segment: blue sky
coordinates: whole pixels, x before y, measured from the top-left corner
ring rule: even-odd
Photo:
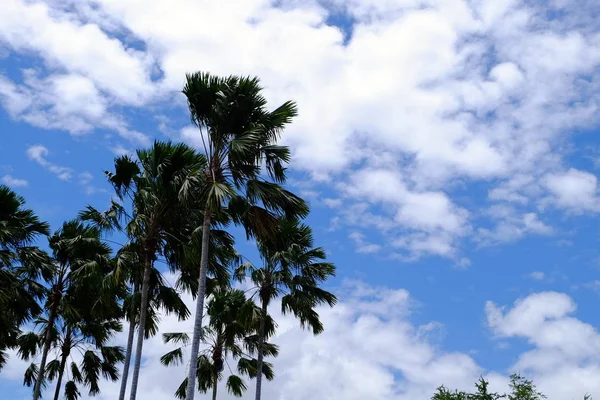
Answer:
[[[338,267],[338,276],[329,285],[342,299],[337,311],[323,310],[330,332],[315,340],[283,316],[278,340],[284,350],[276,365],[279,378],[266,389],[272,399],[337,398],[407,399],[424,398],[439,384],[463,388],[483,374],[501,389],[509,373],[520,370],[535,378],[552,399],[576,398],[587,392],[600,394],[600,334],[596,331],[600,259],[597,228],[600,199],[597,177],[600,166],[598,103],[600,68],[600,21],[593,1],[439,0],[263,1],[237,0],[227,4],[199,1],[40,1],[5,0],[0,16],[0,180],[27,198],[27,204],[55,228],[89,204],[104,209],[111,196],[103,175],[114,157],[148,145],[154,138],[198,144],[199,137],[190,124],[181,90],[185,72],[203,70],[218,74],[254,74],[261,77],[271,107],[291,98],[298,102],[300,114],[282,138],[294,151],[289,185],[312,203],[311,223],[317,239]],[[168,399],[181,370],[165,371],[155,363],[163,348],[158,339],[150,344],[142,379],[148,394]],[[20,386],[23,364],[15,360],[0,377],[4,400],[28,396]],[[239,242],[239,250],[252,255],[252,244]],[[163,332],[180,326],[165,317]],[[106,399],[115,387],[107,384]]]

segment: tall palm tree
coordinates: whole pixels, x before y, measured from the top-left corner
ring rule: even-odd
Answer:
[[[199,280],[194,329],[191,347],[186,400],[194,400],[196,372],[202,331],[202,321],[206,288],[205,283],[209,257],[209,232],[212,219],[225,211],[233,222],[244,227],[248,236],[261,237],[273,234],[276,219],[279,214],[304,216],[308,211],[304,201],[281,187],[286,178],[285,167],[291,156],[287,147],[277,145],[277,141],[284,128],[296,114],[296,104],[288,101],[272,111],[266,110],[266,100],[261,93],[262,89],[257,78],[231,76],[223,78],[204,73],[188,74],[183,92],[187,98],[192,121],[198,127],[207,161],[204,172],[205,184],[202,196],[204,202]],[[261,169],[265,165],[266,175]]]
[[[130,240],[138,242],[141,247],[143,270],[140,291],[140,310],[138,320],[138,331],[130,396],[131,400],[136,398],[150,296],[150,286],[153,267],[158,256],[165,253],[166,249],[176,247],[171,242],[179,243],[182,239],[180,233],[181,227],[186,226],[184,222],[194,210],[203,181],[206,159],[187,145],[156,141],[149,150],[138,150],[137,154],[138,162],[127,156],[115,158],[115,172],[107,172],[108,177],[122,203],[128,202],[131,213],[127,213],[125,206],[114,203],[110,211],[115,214],[115,218],[107,219],[113,223],[121,219],[127,219],[125,231]]]
[[[280,218],[277,233],[272,239],[258,241],[258,247],[263,263],[262,267],[257,267],[249,263],[242,265],[236,272],[236,277],[241,280],[249,277],[254,286],[254,292],[260,305],[261,322],[258,334],[258,346],[257,369],[261,370],[265,354],[264,341],[269,335],[266,326],[269,305],[276,297],[281,297],[281,311],[285,314],[290,313],[300,320],[301,326],[310,328],[315,335],[323,332],[323,326],[315,309],[319,304],[327,304],[332,307],[337,301],[336,297],[331,293],[324,290],[319,285],[335,274],[335,266],[331,263],[324,261],[326,257],[324,249],[320,248],[313,248],[313,238],[311,228],[295,219]],[[258,373],[256,381],[256,390],[255,399],[260,400],[262,388],[262,376]]]
[[[255,377],[257,373],[257,361],[254,356],[256,349],[256,334],[258,330],[260,311],[254,302],[247,300],[243,291],[238,289],[220,288],[214,292],[207,305],[208,326],[203,327],[203,343],[207,346],[198,359],[197,379],[198,391],[205,393],[212,389],[212,399],[217,400],[218,383],[223,377],[228,358],[232,359],[237,362],[237,374],[227,365],[229,373],[226,383],[229,393],[237,397],[241,397],[248,387],[241,376]],[[183,348],[189,344],[189,336],[184,333],[167,333],[163,335],[165,343],[174,342],[182,346],[162,356],[160,361],[167,366],[180,364],[183,360]],[[176,398],[185,399],[187,383],[186,377],[176,392]],[[275,356],[279,353],[277,346],[266,343],[264,347],[270,356]],[[274,376],[271,364],[266,364],[262,372],[270,381]],[[274,331],[274,327],[270,319],[269,329]]]
[[[135,242],[129,242],[119,250],[115,261],[117,266],[112,277],[118,282],[125,280],[129,285],[131,292],[126,298],[124,304],[125,318],[129,321],[128,338],[120,389],[119,400],[125,398],[130,363],[136,326],[138,326],[143,268],[143,250],[139,243],[141,239],[137,238]],[[201,232],[198,228],[203,217],[189,209],[184,219],[177,222],[179,239],[166,242],[163,251],[165,259],[171,270],[177,270],[179,274],[175,288],[191,293],[194,298],[198,290],[198,275],[199,243],[201,239]],[[162,309],[166,314],[175,313],[180,320],[189,317],[189,311],[181,299],[177,290],[168,286],[157,269],[153,267],[150,283],[150,291],[146,322],[145,339],[155,335],[158,330],[158,319],[157,310]],[[208,272],[210,276],[207,281],[208,293],[212,293],[212,288],[227,285],[230,280],[229,267],[238,265],[240,259],[234,247],[234,237],[225,231],[211,228],[210,256]],[[114,203],[108,211],[100,212],[90,206],[80,214],[81,218],[106,231],[112,231],[120,228],[123,211],[121,205]],[[215,217],[213,224],[216,228],[224,222]]]
[[[49,227],[47,223],[41,222],[32,210],[24,208],[25,202],[24,198],[18,195],[5,185],[0,185],[0,308],[2,312],[0,316],[0,347],[0,370],[7,361],[6,350],[16,346],[22,323],[29,321],[42,311],[38,303],[43,295],[43,290],[37,281],[41,274],[47,277],[51,270],[51,265],[46,254],[37,248],[32,246],[36,239],[49,234]]]
[[[47,313],[47,318],[40,320],[44,325],[43,345],[37,378],[34,385],[33,394],[33,400],[41,398],[41,391],[45,376],[46,361],[52,343],[56,336],[56,323],[64,317],[70,316],[74,319],[78,312],[73,306],[73,302],[69,301],[71,292],[81,290],[88,290],[93,281],[100,281],[110,268],[110,261],[111,249],[105,244],[100,241],[100,232],[97,228],[85,225],[78,221],[70,221],[64,223],[61,229],[56,232],[49,240],[49,246],[52,253],[52,260],[55,266],[53,275],[47,280],[48,284],[45,306]],[[99,296],[94,302],[88,305],[93,309],[102,309],[112,306],[106,304],[104,296]]]
[[[129,321],[128,337],[120,389],[119,400],[123,400],[125,396],[129,369],[134,340],[135,330],[139,322],[141,298],[140,288],[142,284],[143,266],[141,247],[136,243],[129,243],[119,250],[116,260],[122,277],[127,276],[126,280],[131,290],[123,303],[123,311],[125,319]],[[188,318],[190,314],[189,310],[181,298],[178,292],[167,283],[159,271],[152,267],[149,288],[149,296],[145,332],[145,339],[155,335],[158,330],[159,319],[157,311],[161,310],[167,315],[173,313],[181,320]],[[114,280],[119,283],[119,278]]]

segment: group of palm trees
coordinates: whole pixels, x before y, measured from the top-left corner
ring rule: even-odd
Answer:
[[[269,112],[257,78],[232,76],[223,78],[205,73],[188,74],[183,92],[203,145],[200,152],[184,144],[156,141],[151,148],[137,151],[136,157],[122,156],[115,159],[113,170],[105,173],[116,194],[108,210],[98,210],[89,206],[51,235],[50,228],[25,206],[24,199],[5,186],[0,186],[0,370],[12,353],[31,363],[24,373],[24,384],[33,387],[33,400],[39,400],[51,381],[55,381],[54,398],[78,399],[85,392],[98,395],[102,378],[121,382],[119,400],[125,400],[132,355],[133,365],[129,399],[136,399],[145,339],[157,334],[160,315],[172,314],[183,320],[193,316],[180,296],[188,292],[196,302],[193,332],[165,332],[162,339],[175,347],[160,359],[163,365],[186,364],[188,376],[174,392],[179,399],[193,400],[196,391],[210,392],[215,400],[221,379],[230,393],[240,397],[248,387],[248,379],[256,379],[256,400],[261,398],[263,377],[272,380],[276,372],[265,358],[277,356],[279,348],[269,341],[276,331],[276,322],[269,314],[275,302],[316,335],[324,329],[316,310],[319,305],[335,305],[336,297],[322,288],[322,283],[335,274],[335,266],[325,260],[325,250],[314,246],[311,228],[302,222],[310,211],[304,200],[285,189],[286,167],[290,160],[290,149],[277,143],[283,129],[297,113],[294,102],[287,102]],[[254,264],[236,250],[234,238],[226,229],[239,225],[256,244],[261,263]],[[123,321],[129,327],[126,348],[115,345],[114,335],[122,330]],[[162,274],[166,269],[178,277],[171,285]],[[47,236],[47,252],[34,245]]]

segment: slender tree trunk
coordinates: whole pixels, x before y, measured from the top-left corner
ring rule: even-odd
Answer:
[[[54,327],[54,324],[61,295],[59,292],[55,291],[53,294],[53,301],[50,309],[47,330],[44,343],[40,365],[36,381],[34,386],[33,395],[33,400],[38,400],[41,396],[41,386],[44,379],[44,375],[46,364],[47,358],[51,344],[52,338],[52,331]]]
[[[139,376],[141,365],[142,351],[145,334],[145,330],[148,304],[150,276],[154,254],[154,246],[149,246],[147,243],[145,247],[144,273],[142,287],[138,332],[135,357],[130,396],[130,400],[135,400],[136,398]]]
[[[197,363],[201,338],[202,323],[204,308],[204,302],[206,291],[206,275],[209,257],[209,250],[210,232],[211,216],[209,207],[207,203],[205,210],[203,225],[201,251],[200,273],[199,280],[199,288],[197,298],[193,337],[191,347],[191,354],[188,375],[188,380],[186,392],[186,400],[193,400],[195,393],[196,376],[197,370]]]
[[[213,378],[213,385],[212,400],[217,400],[218,384],[218,376],[215,374]]]
[[[58,400],[60,395],[61,386],[67,359],[70,353],[71,343],[71,329],[72,328],[68,327],[64,342],[62,348],[62,354],[59,372],[58,375],[57,383],[55,391],[54,400]]]
[[[125,398],[128,376],[134,339],[135,331],[135,325],[136,309],[135,304],[132,299],[131,305],[128,338],[123,370],[122,374],[121,383],[120,389],[119,400],[124,400]],[[139,284],[134,285],[133,296],[139,291]]]
[[[258,343],[257,368],[256,385],[256,389],[255,400],[261,400],[262,383],[262,379],[263,375],[262,372],[264,352],[263,351],[263,347],[265,339],[265,328],[267,313],[267,302],[264,300],[262,300],[262,312],[259,330]]]

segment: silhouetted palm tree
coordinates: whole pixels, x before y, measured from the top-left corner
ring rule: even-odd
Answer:
[[[49,245],[54,266],[53,273],[47,280],[45,308],[48,317],[37,320],[43,327],[41,358],[38,372],[33,391],[33,400],[41,398],[41,390],[45,377],[46,362],[50,348],[57,335],[57,325],[67,319],[74,320],[82,315],[84,308],[80,302],[81,298],[74,295],[79,292],[90,293],[95,285],[99,285],[111,268],[110,261],[111,249],[100,240],[100,232],[97,228],[85,225],[78,221],[70,221],[65,223],[49,240]],[[98,296],[85,305],[85,315],[101,315],[100,311],[111,307],[114,312],[119,312],[114,291],[106,295],[100,292],[94,292]]]
[[[41,311],[38,301],[43,298],[43,289],[37,281],[41,276],[47,277],[52,270],[48,255],[32,245],[38,237],[50,234],[48,223],[41,222],[32,210],[24,208],[25,200],[6,186],[0,184],[0,311],[0,327],[0,370],[4,366],[7,360],[6,350],[16,347],[21,325],[38,315]]]
[[[268,319],[268,307],[274,299],[281,297],[281,309],[284,314],[290,313],[300,320],[301,326],[311,328],[314,334],[320,334],[323,330],[323,326],[315,309],[319,304],[327,304],[332,307],[337,300],[333,294],[322,289],[320,284],[335,274],[335,266],[331,263],[324,261],[326,257],[324,249],[320,248],[313,248],[313,239],[310,227],[301,223],[296,219],[280,218],[277,233],[272,239],[258,241],[258,247],[263,263],[259,268],[248,262],[240,267],[236,273],[237,279],[244,280],[247,276],[255,286],[254,292],[260,305],[261,324],[259,329],[257,367],[259,371],[262,367],[264,354],[264,342],[270,333],[265,329]],[[255,400],[260,400],[262,388],[262,375],[257,374]]]
[[[212,218],[226,211],[232,221],[243,226],[249,236],[262,237],[273,234],[276,217],[280,214],[305,216],[308,211],[304,201],[282,188],[280,184],[286,181],[285,164],[289,161],[290,153],[287,147],[276,145],[282,131],[296,114],[296,105],[292,102],[286,102],[271,112],[266,109],[266,100],[261,93],[262,89],[257,78],[231,76],[223,78],[204,73],[187,74],[187,81],[183,91],[187,98],[192,120],[199,129],[207,162],[204,172],[205,182],[203,193],[203,214],[199,286],[186,394],[186,400],[193,400],[195,392],[196,369],[202,332],[202,321],[206,288],[205,283],[209,257],[209,234]],[[262,174],[262,164],[266,166],[266,174]]]
[[[256,349],[257,330],[260,324],[260,311],[255,303],[246,299],[244,292],[237,289],[222,288],[215,291],[207,305],[208,326],[203,327],[203,343],[207,346],[198,358],[197,381],[198,390],[203,393],[212,389],[212,396],[213,400],[217,399],[218,382],[227,375],[226,386],[230,394],[241,397],[247,388],[243,375],[254,379],[257,370]],[[180,364],[183,359],[183,348],[189,344],[189,336],[184,333],[168,333],[163,335],[165,342],[177,343],[182,346],[162,356],[160,361],[167,366]],[[187,383],[187,377],[176,391],[176,396],[181,399],[185,398]],[[268,343],[263,346],[269,355],[275,356],[279,353],[276,346]],[[266,364],[262,372],[270,381],[274,376],[271,364]],[[236,373],[231,369],[228,364],[228,358],[236,362]],[[270,323],[270,330],[275,329]]]
[[[206,158],[197,153],[190,147],[183,144],[156,141],[150,149],[137,151],[137,162],[126,156],[115,158],[115,172],[106,173],[120,200],[130,206],[131,214],[126,213],[124,205],[114,203],[108,213],[110,218],[98,218],[101,214],[91,208],[81,217],[94,221],[99,225],[104,224],[105,228],[119,228],[118,221],[126,219],[125,231],[130,240],[139,244],[143,269],[140,290],[140,311],[138,320],[138,330],[130,399],[135,400],[137,392],[143,346],[151,294],[150,287],[152,273],[157,256],[164,255],[166,249],[177,247],[182,239],[180,233],[185,221],[193,211],[203,184],[203,172],[206,166]]]

